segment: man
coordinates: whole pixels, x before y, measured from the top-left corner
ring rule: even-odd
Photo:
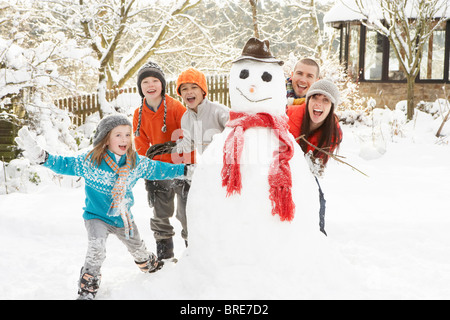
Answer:
[[[287,111],[289,130],[296,139],[301,134],[301,130],[304,117],[307,108],[306,103],[306,95],[311,86],[319,80],[320,67],[314,60],[307,58],[303,58],[296,63],[292,76],[286,81],[287,97]],[[315,179],[318,185],[319,191],[319,196],[320,208],[319,215],[320,221],[319,223],[320,231],[326,235],[325,228],[325,216],[326,200],[316,175]],[[323,167],[319,172],[319,177],[323,171]],[[342,140],[342,134],[340,134],[338,139]],[[319,161],[320,167],[322,166],[323,162]],[[311,136],[306,136],[307,139],[311,139]],[[340,131],[339,124],[337,123],[338,130]],[[296,141],[300,144],[302,141]]]
[[[309,58],[303,58],[296,63],[294,70],[291,77],[286,81],[287,95],[288,101],[287,105],[299,105],[304,103],[306,94],[312,84],[318,80],[320,71],[319,65],[313,60]]]

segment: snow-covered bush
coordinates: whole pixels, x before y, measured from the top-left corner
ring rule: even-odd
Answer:
[[[19,158],[11,161],[7,164],[0,161],[0,194],[4,194],[16,192],[20,192],[25,193],[30,192],[36,189],[38,185],[51,185],[56,184],[59,186],[72,188],[81,186],[82,182],[76,177],[64,176],[58,175],[43,167],[36,165],[30,165],[30,162],[24,158]]]
[[[36,136],[37,143],[47,151],[58,154],[72,154],[78,152],[85,138],[79,135],[74,137],[75,128],[72,124],[70,115],[66,110],[62,110],[55,106],[52,101],[51,90],[63,84],[70,85],[66,78],[59,75],[57,66],[50,57],[56,57],[62,50],[56,42],[42,41],[36,48],[24,48],[19,45],[20,32],[7,39],[0,37],[0,118],[5,120],[12,121],[21,126],[26,125]],[[28,190],[27,186],[34,185],[48,181],[55,181],[55,176],[40,170],[38,166],[30,166],[29,161],[20,157],[7,164],[2,164],[2,172],[0,193],[19,191],[24,192]],[[11,100],[13,96],[18,97],[26,117],[19,118],[11,106]]]

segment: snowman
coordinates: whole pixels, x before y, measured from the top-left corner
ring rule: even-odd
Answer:
[[[150,299],[216,299],[220,300],[263,299],[361,298],[356,272],[320,231],[319,224],[319,198],[317,186],[307,164],[302,151],[291,135],[287,133],[285,113],[286,99],[282,62],[274,58],[270,52],[268,42],[252,38],[247,42],[240,57],[233,62],[230,75],[231,114],[229,123],[223,132],[215,135],[211,143],[199,159],[192,180],[187,203],[187,216],[189,235],[189,245],[175,265],[167,265],[153,277],[134,286],[132,292]],[[130,290],[126,287],[120,292],[115,291],[115,298],[129,297]],[[349,292],[356,295],[349,298]]]
[[[319,213],[318,189],[300,148],[288,130],[286,113],[286,93],[282,62],[273,57],[269,48],[269,42],[251,38],[245,45],[241,56],[233,62],[230,73],[230,100],[231,104],[230,119],[223,133],[215,135],[213,141],[199,160],[192,182],[187,205],[190,235],[189,246],[202,245],[206,241],[213,253],[217,249],[223,252],[246,255],[246,259],[259,256],[251,252],[260,250],[276,239],[271,239],[271,234],[282,235],[283,241],[287,241],[290,234],[314,234],[318,232]],[[206,225],[207,229],[197,230],[201,225]]]
[[[187,205],[189,237],[189,246],[179,264],[180,270],[191,270],[183,275],[184,287],[195,286],[199,283],[210,283],[200,298],[281,298],[306,297],[312,292],[306,283],[316,283],[315,278],[322,277],[320,265],[334,255],[325,248],[326,237],[319,231],[319,200],[318,189],[301,149],[288,131],[286,113],[286,93],[284,76],[282,68],[283,62],[273,57],[269,48],[269,42],[251,38],[245,45],[241,56],[233,62],[230,73],[230,98],[231,104],[230,119],[224,131],[215,135],[212,142],[199,159],[191,184]],[[304,284],[292,287],[293,283]]]

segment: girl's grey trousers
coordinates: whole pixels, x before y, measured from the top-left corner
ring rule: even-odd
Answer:
[[[88,236],[88,246],[83,271],[93,276],[96,276],[100,275],[100,269],[106,257],[106,241],[109,234],[114,234],[122,241],[136,262],[140,263],[148,260],[151,254],[147,249],[144,242],[141,238],[136,225],[133,220],[133,236],[126,240],[124,228],[120,228],[112,226],[101,220],[97,219],[92,219],[90,220],[85,220],[85,225]]]

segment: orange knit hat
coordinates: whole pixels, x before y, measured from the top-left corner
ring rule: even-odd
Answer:
[[[185,83],[192,83],[196,84],[205,92],[205,96],[207,95],[208,91],[205,75],[200,71],[194,68],[188,68],[188,69],[181,73],[178,78],[177,81],[177,86],[176,91],[179,96],[181,96],[180,90],[180,86]]]

